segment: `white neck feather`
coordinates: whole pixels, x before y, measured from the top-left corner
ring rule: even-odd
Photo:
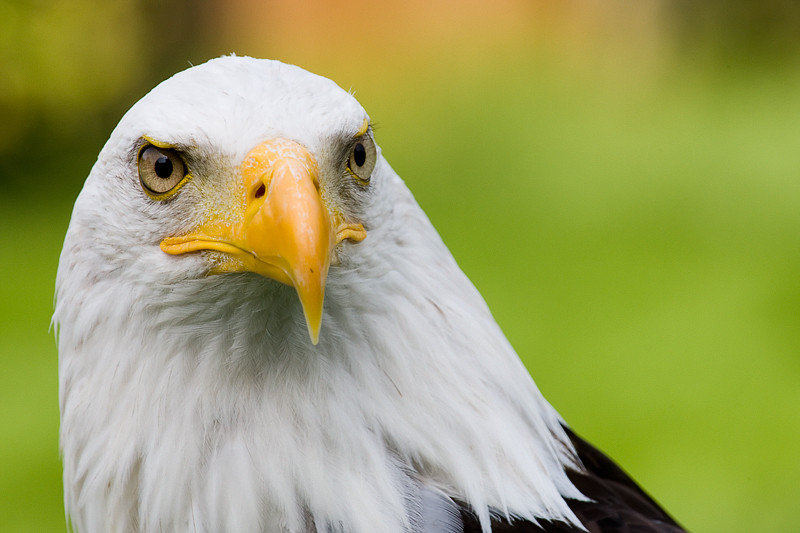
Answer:
[[[202,267],[200,257],[167,257],[156,248],[139,253],[137,268],[123,269],[108,263],[115,251],[98,244],[89,250],[78,243],[91,222],[73,219],[59,269],[56,321],[60,324],[60,374],[65,501],[77,531],[305,531],[317,528],[356,532],[411,530],[403,492],[403,473],[472,505],[486,528],[490,508],[505,514],[576,521],[562,498],[580,496],[562,471],[574,461],[557,414],[542,397],[476,292],[400,181],[386,165],[382,187],[392,187],[393,205],[379,206],[392,222],[369,229],[369,237],[361,245],[346,244],[341,265],[331,268],[320,344],[312,347],[293,290],[254,275],[220,276],[181,281],[153,278],[146,269],[167,261],[184,260],[184,275]]]

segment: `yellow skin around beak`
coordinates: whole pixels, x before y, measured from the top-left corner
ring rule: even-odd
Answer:
[[[222,251],[225,259],[214,266],[212,274],[251,271],[294,287],[302,305],[311,341],[317,345],[321,323],[326,279],[335,245],[346,237],[360,242],[367,236],[361,224],[346,223],[341,215],[329,211],[320,195],[317,163],[305,148],[296,142],[283,139],[274,139],[256,146],[241,163],[241,177],[244,190],[243,209],[231,209],[243,213],[242,221],[233,224],[215,215],[190,234],[164,239],[160,245],[164,252],[175,255],[204,250]]]

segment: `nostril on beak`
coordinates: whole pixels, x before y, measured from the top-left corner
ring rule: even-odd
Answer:
[[[265,185],[262,183],[255,192],[254,197],[255,198],[257,199],[262,197],[265,195],[266,189]]]

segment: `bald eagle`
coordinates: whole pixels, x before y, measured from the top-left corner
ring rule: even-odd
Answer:
[[[371,532],[678,532],[683,530],[613,462],[574,434],[543,397],[483,302],[375,141],[369,116],[353,96],[326,79],[277,61],[228,56],[182,71],[154,88],[125,114],[102,150],[76,202],[59,261],[54,320],[58,327],[61,442],[66,513],[77,532]]]

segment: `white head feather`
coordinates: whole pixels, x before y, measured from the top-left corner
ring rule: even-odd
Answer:
[[[158,247],[162,239],[197,223],[196,205],[212,201],[202,196],[200,186],[234,176],[242,159],[258,142],[277,136],[297,140],[325,167],[331,141],[341,132],[358,130],[367,115],[355,99],[328,80],[275,61],[225,56],[180,73],[156,87],[125,115],[103,149],[77,201],[59,264],[55,320],[59,325],[61,433],[66,509],[76,529],[83,533],[121,531],[305,531],[313,529],[355,532],[410,531],[416,528],[407,493],[410,482],[471,504],[487,529],[489,512],[576,522],[563,497],[581,498],[563,472],[576,461],[557,414],[544,400],[469,280],[465,277],[406,187],[379,153],[369,190],[350,206],[369,232],[366,241],[339,244],[338,263],[329,270],[320,343],[312,346],[294,289],[254,274],[209,275],[205,254],[167,255]],[[143,193],[137,177],[135,145],[144,135],[184,147],[196,166],[193,180],[175,201],[157,203]]]

